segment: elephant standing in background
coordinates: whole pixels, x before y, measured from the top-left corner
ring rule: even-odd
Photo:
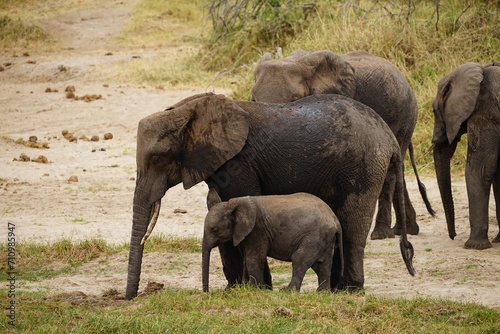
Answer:
[[[332,272],[331,289],[358,289],[364,286],[364,250],[380,192],[386,180],[395,180],[399,206],[396,215],[398,221],[405,218],[403,169],[399,146],[389,127],[373,110],[361,103],[341,95],[326,95],[312,96],[287,104],[266,104],[231,100],[221,95],[201,94],[185,99],[164,111],[143,118],[138,125],[136,158],[137,174],[133,205],[133,217],[128,268],[126,299],[134,298],[138,291],[145,237],[150,233],[158,218],[162,198],[168,189],[182,182],[185,190],[203,181],[216,190],[223,201],[248,195],[280,195],[302,192],[313,194],[325,201],[335,213],[342,224],[344,264],[344,279],[339,278],[339,252],[335,252]],[[230,286],[242,282],[243,262],[238,250],[230,242],[219,246],[224,272]],[[403,225],[400,247],[408,272],[415,273],[412,266],[413,248],[407,239],[405,224]],[[265,285],[272,286],[269,270],[266,263]]]
[[[451,188],[450,161],[455,151],[457,144],[464,133],[468,133],[467,157],[465,175],[469,207],[470,235],[465,244],[465,248],[484,249],[493,247],[488,238],[488,215],[490,191],[492,184],[495,198],[497,220],[500,225],[500,168],[499,164],[500,150],[500,63],[495,63],[485,66],[475,63],[467,63],[458,67],[450,74],[441,79],[438,85],[437,94],[433,102],[433,106],[435,121],[432,141],[435,167],[438,184],[445,212],[449,235],[452,240],[456,236],[453,198]],[[492,241],[496,243],[500,243],[500,233]]]
[[[233,198],[226,202],[222,202],[215,189],[211,188],[207,197],[207,204],[209,211],[205,219],[202,249],[202,271],[203,291],[208,291],[210,254],[212,249],[226,242],[232,242],[243,256],[244,270],[250,282],[261,288],[265,288],[264,273],[268,256],[279,260],[292,262],[292,278],[287,289],[300,291],[303,279],[308,269],[312,268],[318,276],[318,291],[330,289],[330,285],[334,248],[340,252],[340,277],[343,277],[342,231],[340,222],[328,205],[316,196],[305,193],[298,193],[287,195],[249,196]]]
[[[318,94],[339,94],[353,98],[370,107],[382,117],[392,130],[401,148],[401,154],[404,159],[408,148],[414,172],[418,181],[419,189],[428,211],[432,216],[436,215],[427,198],[425,187],[420,181],[414,160],[411,139],[417,120],[418,108],[415,96],[408,82],[399,69],[387,60],[362,51],[354,51],[340,56],[329,51],[308,52],[299,50],[282,59],[273,59],[270,53],[264,54],[255,70],[255,84],[252,90],[252,101],[260,102],[279,103],[294,101],[309,95]],[[383,239],[401,233],[401,227],[398,223],[391,230],[391,205],[394,199],[397,208],[397,198],[393,198],[394,184],[387,183],[380,196],[375,228],[371,235],[371,239]],[[419,227],[416,221],[416,214],[411,202],[405,185],[406,222],[408,234],[419,234]]]

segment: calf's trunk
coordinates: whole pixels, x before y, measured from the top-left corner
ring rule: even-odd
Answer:
[[[210,256],[212,247],[208,246],[204,242],[202,246],[202,283],[204,293],[209,291],[209,274]]]

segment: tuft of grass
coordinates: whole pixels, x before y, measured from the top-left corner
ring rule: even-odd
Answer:
[[[26,46],[33,42],[45,41],[49,38],[44,31],[39,27],[33,24],[25,24],[19,18],[15,19],[5,15],[0,16],[0,47],[4,48],[16,46]]]
[[[15,266],[17,273],[17,279],[30,281],[54,277],[58,275],[74,271],[78,267],[83,264],[97,258],[111,255],[123,250],[126,246],[111,246],[101,239],[94,239],[77,242],[73,242],[67,239],[63,239],[53,243],[42,244],[36,243],[20,243],[15,246],[16,253]],[[0,271],[2,280],[7,271],[7,261],[0,263]],[[7,254],[7,245],[0,245],[0,253]]]
[[[201,239],[192,237],[193,238],[184,238],[160,234],[150,237],[145,243],[145,251],[157,252],[186,253],[201,253]]]
[[[88,224],[91,223],[87,220],[86,220],[82,217],[76,217],[71,220],[71,222],[75,223],[84,224]]]

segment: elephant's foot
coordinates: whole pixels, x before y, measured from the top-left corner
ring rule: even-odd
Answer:
[[[475,239],[469,238],[466,242],[464,246],[467,249],[472,249],[481,250],[489,248],[493,247],[492,246],[491,242],[487,239]]]
[[[379,225],[376,224],[375,228],[372,232],[370,237],[372,240],[376,240],[388,238],[395,238],[395,235],[393,231],[390,227]]]
[[[357,293],[363,293],[364,295],[364,283],[362,282],[346,282],[342,279],[332,290],[332,292],[336,293],[340,292]]]
[[[406,229],[407,227],[407,234],[412,235],[418,235],[419,233],[419,226],[416,222],[412,224],[407,224]],[[401,235],[402,231],[401,224],[396,224],[393,228],[392,230],[395,235]]]
[[[500,243],[500,231],[497,236],[492,240],[492,243]]]

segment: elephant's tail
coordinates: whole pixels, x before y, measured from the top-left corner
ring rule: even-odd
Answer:
[[[396,183],[395,194],[398,198],[398,207],[396,210],[396,220],[401,223],[402,228],[400,240],[400,250],[407,269],[410,275],[415,276],[415,271],[412,262],[414,251],[412,244],[409,241],[407,237],[407,229],[405,219],[406,215],[405,210],[405,188],[403,174],[403,160],[398,149],[391,159],[391,164],[390,168],[394,173],[396,177]]]
[[[436,213],[432,207],[430,202],[427,196],[426,188],[424,184],[421,181],[419,177],[416,165],[414,158],[414,154],[413,145],[411,141],[410,142],[408,149],[413,170],[417,180],[419,190],[428,212],[434,217],[435,217]]]
[[[340,273],[339,271],[340,280],[343,281],[344,275],[344,263],[343,244],[342,229],[340,225],[339,228],[336,234],[335,247],[338,250],[340,258]]]

